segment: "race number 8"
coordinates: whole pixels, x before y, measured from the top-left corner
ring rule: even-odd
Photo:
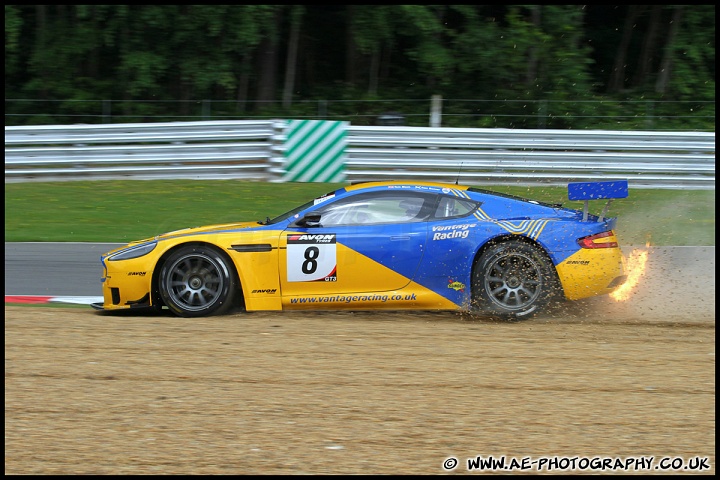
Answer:
[[[309,275],[313,273],[317,270],[317,258],[319,257],[320,251],[318,247],[308,247],[304,253],[305,260],[302,265],[302,270],[303,274]]]
[[[287,237],[287,277],[289,282],[336,281],[336,234],[294,234]]]

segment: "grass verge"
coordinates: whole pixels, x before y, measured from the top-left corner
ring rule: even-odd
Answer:
[[[5,185],[5,242],[100,242],[121,243],[183,228],[220,223],[261,220],[278,215],[310,199],[346,185],[323,183],[272,183],[231,180],[157,180],[147,181],[130,180],[126,181],[94,181],[9,183]],[[688,246],[715,246],[715,190],[669,190],[631,189],[629,198],[614,200],[608,216],[618,216],[618,235],[622,244],[629,245]],[[497,186],[488,189],[554,203],[562,203],[565,207],[582,209],[582,202],[567,201],[567,189],[562,187],[515,187]],[[591,202],[590,213],[600,213],[605,202]]]

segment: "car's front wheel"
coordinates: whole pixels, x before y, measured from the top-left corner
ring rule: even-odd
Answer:
[[[492,246],[482,254],[474,268],[472,290],[475,310],[488,315],[508,319],[517,319],[534,315],[555,298],[558,291],[558,280],[553,264],[544,252],[537,247],[521,241],[509,241]]]
[[[170,255],[162,265],[159,277],[159,290],[163,301],[170,311],[177,315],[184,317],[197,317],[223,314],[231,306],[237,290],[237,279],[226,256],[214,248],[207,246],[193,245],[181,248]]]

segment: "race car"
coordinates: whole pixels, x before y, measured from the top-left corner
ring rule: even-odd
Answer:
[[[550,305],[614,292],[626,279],[626,264],[615,233],[617,218],[605,218],[606,208],[599,216],[588,213],[589,200],[609,199],[627,197],[627,181],[573,183],[568,185],[569,200],[585,200],[583,211],[503,194],[471,186],[421,181],[383,181],[355,183],[322,195],[278,217],[262,221],[233,223],[184,229],[133,242],[101,255],[103,302],[92,305],[98,310],[165,309],[182,318],[225,314],[232,310],[260,311],[301,310],[449,310],[505,319],[520,319],[533,316]]]

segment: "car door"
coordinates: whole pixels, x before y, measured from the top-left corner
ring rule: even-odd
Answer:
[[[461,304],[469,298],[473,260],[478,247],[488,236],[488,226],[496,224],[474,215],[481,203],[467,198],[459,198],[448,194],[440,196],[437,208],[428,221],[428,239],[423,260],[415,281],[457,304]]]
[[[291,223],[280,238],[280,277],[283,296],[337,294],[392,291],[402,289],[414,278],[426,248],[427,223],[422,216],[435,200],[434,196],[416,192],[398,192],[385,190],[378,192],[360,193],[321,205],[310,213],[316,216],[310,226],[299,222]]]

